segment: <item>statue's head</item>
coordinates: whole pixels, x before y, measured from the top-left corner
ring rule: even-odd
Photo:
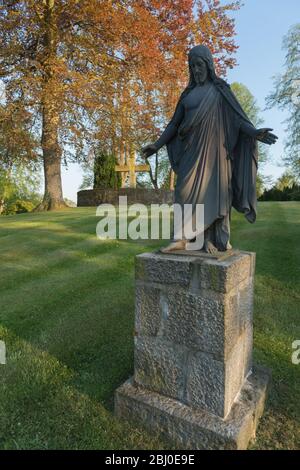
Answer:
[[[199,45],[192,48],[189,52],[188,57],[190,76],[190,85],[200,84],[205,82],[207,78],[214,80],[216,77],[213,59],[212,55],[210,51],[205,45]]]

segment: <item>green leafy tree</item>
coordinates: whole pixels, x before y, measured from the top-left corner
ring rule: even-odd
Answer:
[[[291,170],[286,170],[277,180],[275,186],[277,189],[281,191],[285,189],[286,188],[291,188],[298,183],[297,179],[293,173],[292,174]]]
[[[287,138],[285,142],[285,154],[284,158],[285,162],[292,170],[295,176],[300,176],[300,23],[292,26],[283,40],[283,47],[286,53],[284,66],[285,68],[284,72],[274,78],[274,90],[267,98],[267,104],[269,108],[276,106],[288,112],[288,117],[285,121],[287,125],[286,130],[287,134]]]
[[[94,166],[94,176],[93,189],[117,189],[121,187],[121,179],[120,174],[115,171],[115,166],[117,162],[116,157],[100,150],[95,151]]]
[[[252,122],[256,128],[261,127],[263,120],[260,115],[260,109],[256,102],[255,98],[247,87],[241,83],[235,82],[231,84],[231,88],[249,118]],[[258,160],[259,165],[258,176],[257,175],[256,188],[258,197],[262,196],[267,179],[261,172],[261,168],[266,161],[268,157],[268,150],[265,145],[258,143],[259,161]]]
[[[22,212],[32,210],[35,204],[39,201],[38,191],[39,187],[40,171],[39,155],[37,149],[38,143],[32,131],[31,126],[30,115],[19,107],[16,103],[11,102],[7,102],[4,83],[0,82],[2,92],[0,100],[0,214],[6,214]]]
[[[86,162],[82,164],[83,176],[82,182],[79,188],[79,190],[93,189],[94,174],[93,163],[92,165],[91,161],[86,161]]]
[[[245,112],[256,128],[260,127],[263,123],[263,120],[260,115],[260,109],[257,103],[255,98],[247,87],[243,84],[238,82],[231,83],[231,88],[241,105]],[[265,145],[258,143],[259,153],[259,163],[261,164],[266,161],[268,156],[268,152]]]
[[[8,166],[0,165],[0,214],[3,215],[13,214],[32,211],[41,200],[41,195],[39,194],[40,184],[40,177],[38,172],[36,166],[27,164],[23,162],[18,162]]]
[[[41,0],[10,0],[1,2],[0,15],[0,76],[6,81],[8,98],[22,113],[27,114],[40,136],[40,146],[43,159],[45,190],[41,210],[59,209],[64,206],[61,177],[61,162],[76,158],[82,161],[94,140],[110,141],[112,154],[116,154],[115,150],[124,140],[128,147],[141,140],[135,134],[135,119],[147,139],[146,130],[153,132],[155,127],[147,111],[155,102],[158,92],[163,107],[178,90],[178,76],[184,79],[185,53],[192,42],[201,42],[210,46],[215,54],[218,69],[222,72],[235,63],[233,55],[237,47],[234,40],[235,24],[229,13],[238,9],[241,5],[238,0],[222,5],[218,0]],[[96,139],[94,133],[97,125],[99,129]]]
[[[270,189],[264,191],[259,200],[266,201],[300,201],[300,186],[299,181],[291,171],[288,170],[280,176]]]

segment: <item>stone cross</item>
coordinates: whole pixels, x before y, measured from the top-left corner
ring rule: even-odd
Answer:
[[[149,164],[142,164],[136,165],[136,155],[134,151],[129,157],[128,160],[127,164],[123,165],[117,165],[115,166],[115,170],[116,172],[129,173],[129,180],[130,188],[136,188],[136,173],[139,172],[145,172],[150,171],[150,167]]]

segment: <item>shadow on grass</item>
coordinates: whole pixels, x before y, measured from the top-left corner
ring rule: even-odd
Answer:
[[[163,445],[157,436],[148,434],[114,418],[100,403],[81,391],[77,390],[72,383],[73,371],[48,353],[19,338],[7,329],[0,326],[0,336],[5,340],[9,353],[7,363],[3,369],[0,384],[0,449],[106,449],[164,449]]]
[[[33,351],[43,351],[39,366],[34,362],[29,375],[36,388],[37,412],[34,416],[34,427],[30,428],[30,414],[34,412],[28,402],[26,383],[20,382],[17,372],[10,376],[12,399],[12,406],[2,412],[16,424],[21,414],[21,424],[30,436],[31,444],[42,441],[35,432],[45,436],[42,420],[47,420],[48,446],[54,446],[52,434],[61,433],[55,442],[63,446],[72,446],[80,436],[80,427],[87,418],[93,421],[88,431],[92,444],[99,445],[96,429],[100,422],[98,412],[90,418],[86,407],[101,406],[101,413],[108,413],[100,426],[105,435],[105,426],[110,426],[115,388],[133,373],[134,286],[134,259],[136,254],[157,249],[161,241],[137,243],[129,240],[99,241],[94,237],[97,219],[94,215],[78,216],[68,212],[67,217],[62,213],[32,217],[32,228],[26,226],[26,217],[9,221],[10,228],[4,228],[5,236],[0,251],[3,261],[1,265],[1,321],[10,331],[30,344]],[[255,319],[255,358],[273,370],[273,382],[268,409],[259,428],[257,448],[284,448],[287,442],[295,449],[298,432],[299,392],[298,370],[290,361],[291,340],[300,338],[297,316],[299,309],[299,226],[295,211],[299,214],[300,205],[292,207],[274,204],[261,206],[261,215],[256,225],[251,225],[235,214],[233,220],[234,245],[241,249],[257,252]],[[35,373],[42,376],[44,361],[56,361],[71,374],[56,388],[55,399],[47,388],[48,375],[45,371],[45,382],[34,382]],[[16,348],[16,371],[25,364]],[[77,424],[72,425],[73,407],[78,406]],[[66,440],[64,428],[70,429],[70,440]],[[21,443],[27,441],[22,427]],[[120,441],[121,445],[129,445],[124,436]],[[50,403],[49,414],[41,410]],[[64,389],[62,395],[58,392],[60,386]],[[66,400],[66,406],[57,403]],[[78,404],[82,398],[85,405]],[[77,394],[83,397],[78,401]],[[0,236],[3,228],[0,224]],[[88,435],[84,440],[86,446]]]

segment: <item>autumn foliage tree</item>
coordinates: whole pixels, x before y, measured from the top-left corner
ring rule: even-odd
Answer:
[[[141,0],[131,3],[132,27],[126,33],[126,39],[122,45],[122,54],[128,66],[122,73],[119,81],[115,82],[111,105],[101,109],[99,121],[99,141],[106,144],[111,143],[110,152],[119,155],[120,163],[124,163],[130,154],[146,143],[155,139],[173,113],[179,96],[188,79],[187,52],[194,44],[203,43],[209,46],[214,55],[218,74],[225,75],[227,69],[234,66],[235,62],[234,54],[237,48],[234,39],[234,22],[228,13],[239,8],[239,2],[232,2],[222,6],[219,0]],[[153,174],[158,173],[155,168]]]
[[[22,111],[31,114],[32,127],[39,133],[43,157],[45,180],[45,193],[41,209],[56,209],[64,206],[61,181],[61,162],[63,158],[78,156],[84,152],[92,136],[90,122],[94,110],[102,105],[101,101],[114,78],[115,51],[119,48],[121,37],[126,31],[126,20],[127,11],[122,2],[95,0],[45,0],[38,2],[30,0],[18,1],[3,2],[0,12],[0,76],[5,81],[7,99]]]
[[[18,200],[22,199],[21,195],[25,196],[26,200],[30,194],[36,193],[36,189],[38,185],[35,173],[38,166],[38,143],[30,128],[31,121],[28,113],[24,112],[14,103],[6,103],[5,98],[1,97],[0,102],[0,214],[4,213],[13,212],[11,206],[9,211],[7,211],[8,204],[18,195]],[[34,191],[29,190],[34,187]],[[17,185],[17,178],[19,181]]]
[[[45,174],[45,193],[40,209],[56,209],[64,206],[61,179],[61,163],[71,158],[84,158],[95,141],[102,145],[103,151],[123,156],[157,133],[174,108],[179,93],[186,80],[186,53],[189,47],[200,42],[209,45],[215,56],[218,70],[223,73],[234,64],[233,54],[237,48],[234,42],[234,23],[227,13],[239,7],[239,2],[232,2],[224,6],[217,0],[42,0],[38,2],[31,0],[9,0],[2,3],[0,11],[0,77],[6,83],[7,101],[30,121],[32,131],[39,136]]]

